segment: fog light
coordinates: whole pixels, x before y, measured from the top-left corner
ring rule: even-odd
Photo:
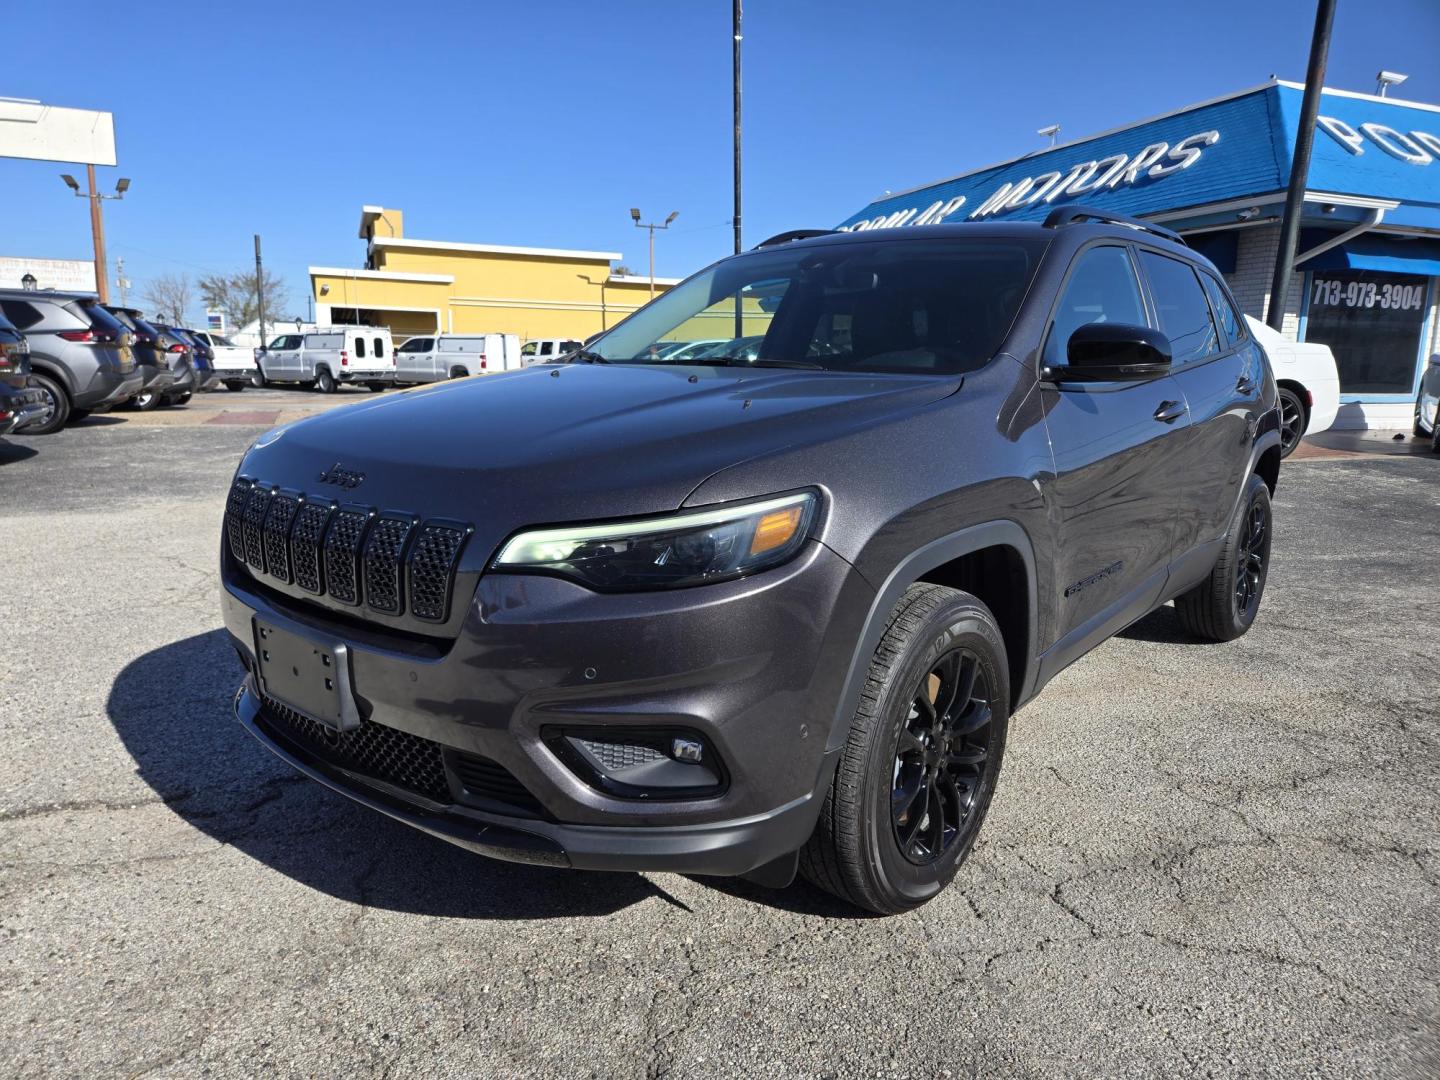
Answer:
[[[671,756],[678,761],[693,763],[701,763],[703,756],[703,746],[699,741],[681,738],[674,738],[671,744]]]

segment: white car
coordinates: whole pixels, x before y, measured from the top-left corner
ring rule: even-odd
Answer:
[[[253,349],[237,346],[227,337],[205,330],[187,330],[188,333],[210,347],[214,356],[213,365],[215,374],[230,391],[243,391],[252,382],[256,371]]]
[[[520,368],[521,360],[518,336],[513,334],[490,333],[486,334],[443,334],[436,336],[424,335],[410,338],[395,350],[396,384],[419,384],[476,375],[490,374]]]
[[[1333,353],[1328,346],[1318,343],[1290,341],[1267,325],[1247,315],[1246,319],[1253,335],[1268,356],[1279,390],[1281,414],[1281,457],[1288,457],[1303,436],[1328,430],[1334,423],[1339,409],[1339,377]]]

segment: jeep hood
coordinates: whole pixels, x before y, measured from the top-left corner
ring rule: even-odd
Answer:
[[[474,549],[492,547],[516,528],[527,525],[630,516],[673,510],[704,480],[720,469],[803,442],[821,441],[907,413],[955,392],[959,376],[880,375],[770,369],[747,371],[709,368],[574,364],[472,378],[381,396],[324,413],[262,436],[243,460],[240,472],[253,479],[344,502],[470,522],[478,529]],[[364,475],[352,488],[320,481],[337,463],[345,480]]]

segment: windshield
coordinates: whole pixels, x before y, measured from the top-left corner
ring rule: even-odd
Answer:
[[[866,241],[763,250],[721,262],[681,284],[597,340],[576,358],[622,363],[775,366],[847,371],[954,374],[977,369],[994,356],[1010,327],[1045,248],[1045,240],[986,238]]]

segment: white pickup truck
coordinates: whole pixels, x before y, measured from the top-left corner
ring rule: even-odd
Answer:
[[[314,386],[322,392],[331,393],[342,383],[364,384],[376,392],[394,384],[396,370],[390,329],[381,327],[339,326],[277,336],[258,356],[260,375],[257,386],[280,381]]]
[[[1290,341],[1264,323],[1247,315],[1246,320],[1254,336],[1268,356],[1278,387],[1281,412],[1281,456],[1288,457],[1304,435],[1328,430],[1335,422],[1339,407],[1339,378],[1335,359],[1329,347],[1320,343]]]
[[[215,374],[230,391],[239,392],[252,383],[256,371],[253,350],[236,345],[227,337],[204,330],[188,330],[190,334],[210,347],[214,355],[213,364]]]

